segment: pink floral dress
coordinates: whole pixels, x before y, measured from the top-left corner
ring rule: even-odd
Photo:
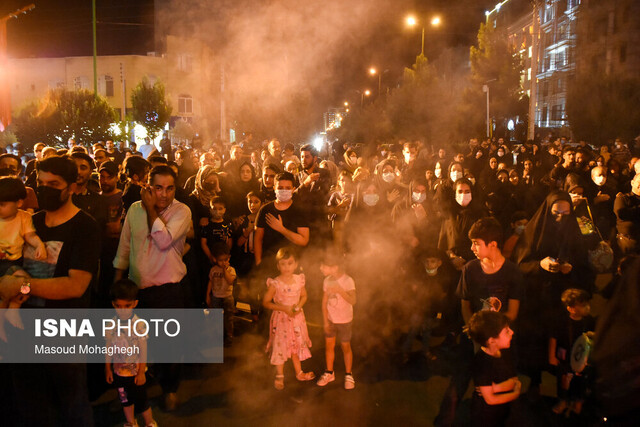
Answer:
[[[271,317],[270,324],[270,334],[269,341],[267,345],[267,351],[271,350],[271,364],[276,365],[282,365],[295,353],[301,361],[311,357],[310,348],[312,344],[308,334],[305,316],[302,310],[298,311],[295,316],[291,317],[286,312],[274,310]],[[275,286],[276,291],[273,300],[277,304],[287,305],[290,306],[299,303],[301,292],[305,285],[305,278],[303,274],[298,275],[294,275],[295,281],[291,284],[286,284],[275,279],[267,279],[267,287]]]

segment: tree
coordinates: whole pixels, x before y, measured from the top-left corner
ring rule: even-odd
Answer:
[[[620,137],[628,141],[640,134],[640,111],[638,107],[640,103],[640,78],[624,78],[585,73],[577,76],[569,85],[568,89],[566,109],[571,129],[576,139],[598,144],[604,143],[608,140]]]
[[[111,139],[112,135],[110,128],[116,118],[115,111],[104,98],[95,96],[88,90],[69,91],[64,89],[51,90],[39,102],[28,105],[15,117],[14,122],[18,139],[28,148],[41,141],[51,145],[65,143],[67,139],[74,138],[78,144],[88,146],[98,140]]]
[[[465,95],[469,110],[477,112],[472,116],[474,122],[480,122],[482,115],[477,113],[486,111],[485,95],[481,92],[484,84],[488,85],[490,90],[490,114],[498,123],[517,116],[526,118],[527,112],[527,104],[520,81],[523,70],[523,62],[521,56],[510,46],[504,34],[490,26],[481,23],[477,38],[479,45],[470,47],[470,54],[471,72],[473,85]],[[479,123],[475,125],[482,128]]]
[[[132,106],[132,116],[133,120],[145,128],[150,138],[155,139],[158,135],[165,127],[170,118],[172,110],[165,97],[165,91],[164,86],[159,82],[155,82],[152,86],[146,77],[133,89],[131,96]]]

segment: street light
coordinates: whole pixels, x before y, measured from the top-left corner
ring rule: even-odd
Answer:
[[[372,93],[368,89],[362,92],[361,93],[361,108],[363,108],[364,102],[364,97],[366,96],[368,96]]]
[[[369,70],[369,74],[373,76],[377,74],[378,76],[378,97],[380,97],[381,93],[381,77],[390,70],[386,69],[380,73],[375,67],[371,67]]]
[[[346,100],[344,103],[345,108],[346,107],[350,106],[349,105],[349,104]]]
[[[406,19],[406,23],[409,27],[413,27],[419,24],[418,19],[413,16],[408,16]],[[430,21],[431,26],[438,27],[441,23],[441,18],[438,16],[434,16]],[[425,29],[425,28],[424,23],[422,24],[421,53],[423,56],[424,54]]]

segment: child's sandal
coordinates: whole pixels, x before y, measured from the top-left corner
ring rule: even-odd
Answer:
[[[275,389],[279,390],[283,390],[284,388],[284,375],[277,375],[275,376],[274,385]]]
[[[315,374],[312,372],[305,372],[301,371],[296,374],[296,379],[299,381],[309,381],[314,379],[315,378]]]

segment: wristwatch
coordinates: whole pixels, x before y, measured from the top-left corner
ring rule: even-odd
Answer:
[[[31,283],[26,279],[24,279],[22,284],[20,288],[20,293],[23,295],[29,295],[31,291]]]

